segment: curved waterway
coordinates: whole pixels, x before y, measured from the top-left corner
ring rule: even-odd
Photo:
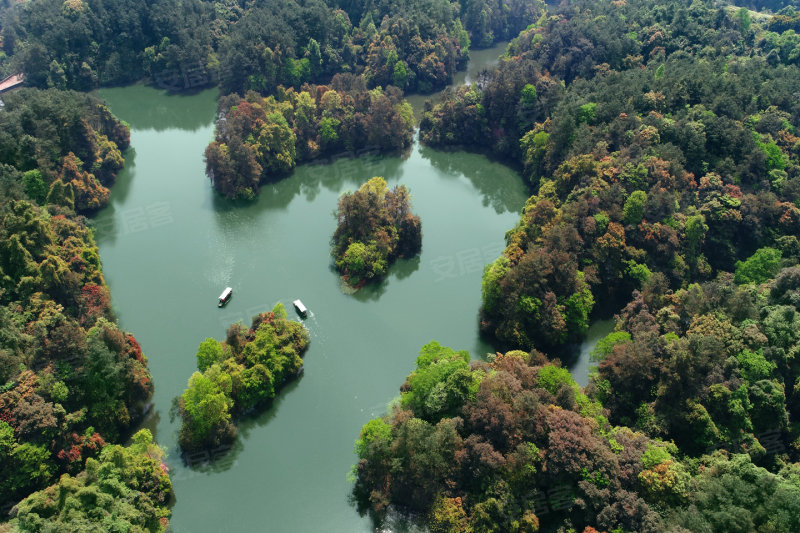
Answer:
[[[338,532],[373,531],[371,519],[360,516],[349,499],[352,485],[346,476],[356,459],[352,447],[362,425],[385,410],[414,364],[420,347],[433,339],[481,358],[492,349],[477,336],[482,267],[501,253],[505,232],[516,223],[528,193],[517,173],[478,154],[439,152],[416,145],[406,157],[364,156],[299,167],[290,178],[264,187],[256,202],[235,205],[216,196],[204,174],[203,149],[212,138],[217,96],[215,89],[188,96],[170,96],[142,85],[100,91],[114,113],[131,125],[131,148],[108,205],[94,220],[104,271],[122,327],[135,333],[148,357],[155,384],[153,413],[146,423],[167,450],[176,496],[172,525],[175,532],[260,531],[280,532],[315,531]],[[170,419],[170,407],[196,369],[195,350],[205,337],[223,338],[228,325],[283,303],[293,317],[291,301],[300,297],[311,312],[305,323],[312,337],[303,377],[283,389],[270,409],[241,423],[235,449],[205,467],[201,455],[185,466],[177,448],[178,419]],[[329,256],[329,240],[335,228],[334,210],[341,192],[355,189],[372,176],[383,176],[391,186],[404,183],[412,193],[412,208],[422,219],[423,249],[418,259],[397,262],[386,280],[350,295],[343,292]],[[225,309],[218,309],[215,300],[225,286],[233,287],[233,298]]]

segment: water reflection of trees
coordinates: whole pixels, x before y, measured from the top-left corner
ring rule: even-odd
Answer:
[[[171,94],[142,84],[128,87],[103,89],[98,94],[108,102],[110,108],[115,115],[129,124],[133,129],[163,131],[169,129],[176,129],[194,131],[212,124],[216,115],[216,102],[219,91],[212,89],[191,95]]]
[[[490,161],[483,155],[458,151],[443,151],[421,146],[420,151],[421,156],[429,161],[433,167],[448,176],[456,177],[465,176],[481,194],[484,206],[490,206],[499,214],[506,212],[520,212],[526,200],[530,193],[519,174],[510,168],[500,163]]]
[[[277,182],[263,185],[255,201],[228,200],[218,194],[214,194],[213,205],[216,211],[225,212],[257,205],[259,209],[279,209],[286,208],[296,196],[301,195],[309,202],[313,202],[323,188],[336,193],[351,187],[355,189],[372,177],[383,176],[390,185],[399,180],[403,160],[400,156],[367,155],[359,157],[341,157],[332,162],[323,160],[298,166],[292,175]],[[330,205],[331,212],[337,206]]]

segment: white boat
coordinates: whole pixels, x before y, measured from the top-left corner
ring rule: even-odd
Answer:
[[[306,316],[308,311],[304,304],[301,302],[302,301],[298,299],[293,301],[293,305],[300,316],[304,317]]]
[[[232,295],[232,288],[228,287],[222,292],[223,293],[219,296],[219,300],[218,307],[223,307],[230,299]]]

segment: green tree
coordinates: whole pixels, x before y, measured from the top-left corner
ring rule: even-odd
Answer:
[[[637,225],[642,221],[644,214],[644,207],[647,200],[647,195],[644,191],[636,190],[631,193],[625,202],[623,209],[623,220],[625,224],[632,225]]]
[[[537,94],[536,87],[529,83],[524,86],[522,90],[521,97],[521,101],[524,106],[528,107],[532,107],[536,103],[537,99]]]
[[[46,198],[48,192],[48,188],[43,179],[41,172],[37,169],[25,172],[23,176],[23,184],[25,192],[30,198],[39,204],[43,204]]]
[[[203,373],[195,372],[189,380],[188,387],[181,396],[181,411],[184,416],[184,424],[181,429],[180,440],[181,446],[185,449],[193,449],[217,442],[229,440],[231,436],[229,428],[231,417],[230,412],[233,402],[230,396],[232,383],[229,375],[221,371],[219,365],[214,364]]]
[[[752,283],[758,284],[763,283],[772,278],[777,274],[780,268],[781,258],[781,251],[767,246],[758,250],[751,256],[744,261],[737,261],[734,280],[739,284]]]
[[[222,344],[214,338],[207,338],[200,344],[196,355],[198,368],[201,372],[205,372],[210,366],[216,363],[221,363],[225,358],[225,353]]]

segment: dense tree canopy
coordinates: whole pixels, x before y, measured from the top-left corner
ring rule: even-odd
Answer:
[[[375,177],[364,183],[356,192],[344,194],[340,197],[336,214],[338,223],[332,239],[332,251],[337,269],[351,286],[356,286],[373,279],[379,279],[386,275],[392,262],[399,257],[412,257],[420,252],[422,241],[421,221],[410,209],[410,194],[405,186],[399,185],[390,190],[382,177]]]
[[[263,406],[272,399],[283,384],[298,375],[302,367],[302,356],[308,348],[309,334],[302,324],[288,320],[284,306],[279,302],[272,311],[256,315],[249,330],[240,324],[234,324],[228,329],[226,341],[222,342],[209,338],[200,344],[197,353],[198,371],[191,376],[187,388],[178,400],[179,411],[183,420],[178,443],[184,451],[213,448],[230,443],[237,436],[233,418]]]
[[[780,55],[775,48],[795,31],[786,29],[779,40],[768,28],[770,17],[762,17],[744,29],[735,11],[705,1],[690,5],[637,0],[629,2],[578,2],[562,6],[521,33],[497,69],[483,74],[478,84],[456,90],[435,106],[429,105],[421,123],[421,139],[430,145],[471,145],[517,161],[537,193],[526,204],[520,224],[507,235],[508,246],[502,257],[487,268],[483,284],[482,329],[507,347],[554,349],[582,334],[595,300],[605,309],[617,308],[655,272],[663,273],[668,287],[677,288],[735,270],[740,281],[768,279],[777,272],[779,257],[794,253],[799,218],[800,180],[795,126],[800,124],[800,107],[794,95],[800,76],[796,56]]]
[[[290,173],[298,162],[308,161],[319,157],[363,150],[395,151],[408,147],[411,142],[414,124],[412,110],[396,88],[367,90],[361,77],[336,75],[329,86],[303,86],[300,92],[279,88],[277,95],[263,98],[250,91],[244,99],[234,95],[220,99],[220,117],[216,126],[215,140],[208,146],[205,153],[207,173],[216,189],[228,198],[253,198],[262,183],[276,180]]]
[[[168,505],[173,490],[163,461],[164,451],[155,444],[149,430],[143,429],[134,435],[130,446],[111,445],[104,448],[96,459],[87,459],[85,469],[74,477],[66,474],[55,484],[26,498],[14,507],[9,531],[31,532],[116,531],[137,531],[159,533],[167,530],[170,513]]]
[[[438,345],[425,346],[392,412],[365,425],[357,443],[356,494],[380,516],[389,506],[411,510],[433,531],[793,531],[799,527],[797,395],[800,372],[794,360],[798,312],[798,222],[800,199],[798,69],[793,8],[770,16],[708,2],[586,1],[564,3],[520,34],[497,69],[483,73],[476,84],[451,91],[440,104],[426,104],[420,138],[431,146],[472,146],[518,162],[535,193],[526,204],[519,224],[506,235],[507,250],[484,271],[481,328],[502,346],[521,349],[479,364]],[[537,348],[558,354],[585,331],[594,306],[606,310],[620,310],[614,332],[597,344],[594,354],[599,366],[586,391],[577,387],[566,370],[549,363]]]
[[[131,83],[148,76],[158,86],[172,90],[192,89],[218,83],[226,93],[253,90],[269,94],[279,85],[299,87],[302,83],[325,81],[333,74],[347,72],[364,76],[370,88],[392,84],[400,89],[429,92],[450,82],[457,68],[465,66],[471,40],[479,49],[514,36],[541,16],[545,4],[539,0],[469,0],[461,3],[449,0],[419,0],[355,2],[351,0],[290,0],[277,3],[158,0],[134,4],[120,0],[41,0],[34,2],[7,2],[0,5],[3,32],[0,73],[24,72],[28,84],[35,86],[89,90],[98,86]]]
[[[90,212],[104,206],[108,200],[110,187],[124,164],[122,153],[129,145],[129,128],[114,117],[102,101],[93,96],[70,91],[21,89],[2,97],[5,105],[0,116],[0,162],[6,166],[0,176],[0,181],[18,183],[27,198],[41,205],[51,203],[72,208],[79,212]]]
[[[609,422],[600,403],[585,396],[565,369],[547,362],[542,353],[511,352],[497,355],[490,363],[468,362],[468,355],[433,343],[423,346],[415,368],[401,389],[401,399],[387,416],[366,423],[355,446],[358,459],[355,494],[381,516],[389,505],[413,510],[434,532],[496,531],[527,532],[565,528],[574,531],[678,531],[680,526],[692,531],[792,531],[800,526],[800,475],[795,467],[788,467],[775,474],[755,465],[747,454],[729,455],[712,450],[697,460],[683,459],[675,445]]]
[[[90,211],[102,206],[123,160],[120,151],[128,146],[129,132],[97,98],[68,91],[23,89],[4,96],[5,107],[0,112],[0,472],[0,504],[2,508],[55,481],[62,474],[78,474],[88,458],[96,457],[107,444],[119,441],[144,414],[153,389],[147,361],[134,337],[118,328],[110,304],[110,296],[102,274],[96,243],[85,219],[73,210]]]

